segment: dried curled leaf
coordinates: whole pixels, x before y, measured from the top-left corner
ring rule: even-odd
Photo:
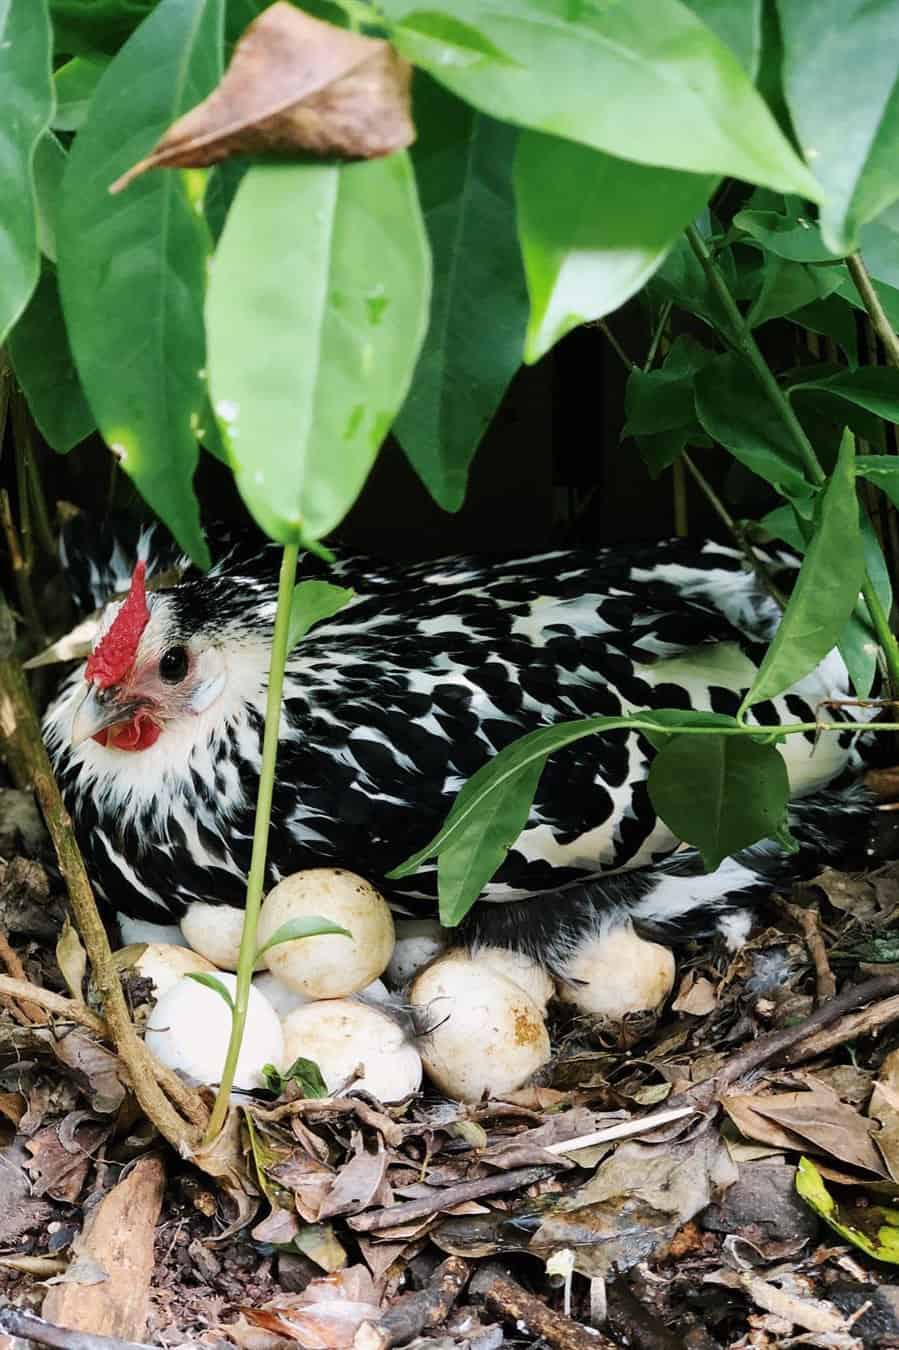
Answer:
[[[346,31],[311,17],[283,0],[266,9],[247,29],[220,84],[207,99],[175,122],[151,153],[114,183],[110,190],[117,193],[146,170],[159,167],[204,167],[232,157],[261,154],[334,156],[345,159],[373,159],[410,146],[415,136],[410,110],[411,68],[387,42]]]

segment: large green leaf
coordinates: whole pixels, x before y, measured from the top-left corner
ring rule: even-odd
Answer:
[[[761,251],[761,265],[757,278],[759,284],[746,317],[750,326],[756,327],[773,319],[788,315],[815,302],[827,299],[841,284],[840,268],[832,267],[825,268],[810,266]]]
[[[702,174],[729,175],[805,194],[817,201],[820,189],[787,142],[732,51],[679,0],[652,0],[651,7],[591,0],[513,0],[386,0],[382,7],[399,25],[392,36],[400,51],[466,100],[493,116],[594,147],[621,158]]]
[[[182,545],[202,565],[209,561],[191,485],[198,453],[194,431],[205,407],[203,297],[210,240],[203,218],[189,192],[189,175],[167,170],[145,174],[117,197],[109,195],[109,185],[152,147],[167,126],[210,92],[220,78],[223,0],[163,0],[108,66],[94,94],[87,122],[75,139],[65,177],[58,246],[60,287],[76,365],[99,428],[140,491]]]
[[[50,0],[50,10],[53,21],[55,48],[70,55],[101,53],[114,54],[151,10],[158,4],[160,0]]]
[[[460,791],[439,832],[423,847],[388,874],[395,879],[411,875],[428,859],[437,856],[441,915],[444,924],[458,923],[477,899],[483,887],[498,868],[527,819],[542,768],[549,754],[590,735],[627,729],[655,735],[690,726],[715,730],[736,725],[734,719],[720,714],[679,710],[657,710],[618,717],[598,716],[541,728],[510,744],[474,774]]]
[[[850,252],[856,245],[859,227],[899,197],[899,177],[895,169],[899,146],[899,67],[895,58],[899,16],[895,0],[777,0],[784,47],[783,79],[786,96],[799,142],[826,192],[820,212],[824,239],[835,254]]]
[[[409,394],[393,429],[407,456],[438,504],[448,511],[457,511],[464,499],[470,462],[509,382],[521,364],[528,309],[527,294],[515,226],[512,163],[517,135],[513,128],[485,117],[423,75],[416,80],[415,109],[417,140],[411,153],[433,258],[433,289],[430,323]]]
[[[891,367],[864,366],[856,370],[842,372],[816,381],[804,381],[791,385],[790,396],[803,392],[821,392],[863,408],[881,418],[894,422],[899,422],[899,370]]]
[[[58,131],[77,131],[85,122],[93,94],[108,64],[107,57],[75,57],[55,72],[54,78],[56,93],[56,107],[51,126]]]
[[[207,303],[210,387],[215,410],[243,498],[260,525],[280,542],[319,540],[339,523],[359,492],[409,386],[427,324],[430,272],[427,242],[408,156],[399,153],[388,158],[345,166],[271,165],[253,167],[242,180],[215,253]]]
[[[762,44],[762,18],[763,0],[713,0],[684,0],[688,6],[735,54],[751,79],[755,79],[759,68]]]
[[[659,751],[650,769],[647,788],[654,808],[676,836],[698,849],[708,870],[713,872],[724,859],[761,839],[781,834],[786,824],[786,812],[790,788],[785,761],[774,746],[758,744],[748,738],[674,736]]]
[[[853,1199],[854,1192],[846,1192],[839,1203],[829,1191],[821,1174],[809,1158],[801,1156],[796,1176],[796,1190],[806,1204],[842,1238],[875,1259],[891,1264],[899,1264],[899,1209],[876,1203],[878,1195],[863,1196],[860,1202]]]
[[[53,107],[53,90],[51,72],[51,36],[46,0],[0,0],[0,191],[0,344],[24,309],[37,282],[40,268],[40,255],[33,169],[35,149],[49,122]]]
[[[531,132],[522,134],[516,161],[515,179],[519,230],[531,305],[524,359],[534,363],[572,328],[614,311],[645,284],[681,232],[704,205],[715,183],[711,178],[632,163],[576,143]]]
[[[770,483],[783,495],[793,498],[807,497],[813,490],[805,476],[802,462],[777,410],[772,405],[748,363],[735,353],[727,353],[710,362],[695,378],[696,408],[700,423],[711,438],[727,448],[741,463]]]
[[[49,445],[58,452],[66,452],[92,432],[95,422],[80,385],[70,349],[54,271],[46,265],[29,303],[8,339],[9,354],[14,371],[24,391],[35,422]]]
[[[838,642],[857,604],[865,563],[855,484],[854,445],[851,433],[845,433],[837,465],[820,500],[813,533],[795,586],[777,631],[742,707],[746,708],[763,700],[773,698],[812,671]]]

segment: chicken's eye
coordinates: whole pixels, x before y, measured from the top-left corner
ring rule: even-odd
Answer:
[[[164,682],[171,684],[176,684],[181,682],[187,674],[189,661],[186,648],[182,646],[175,646],[166,650],[161,657],[159,665],[159,673]]]

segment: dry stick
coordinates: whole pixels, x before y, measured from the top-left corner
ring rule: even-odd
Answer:
[[[23,1004],[27,1001],[60,1017],[67,1022],[75,1023],[84,1027],[101,1036],[107,1034],[107,1027],[103,1019],[93,1012],[85,1005],[36,985],[27,979],[20,979],[8,976],[0,976],[0,994],[14,999]],[[46,1023],[46,1018],[37,1016],[31,1020]]]
[[[416,1338],[427,1328],[439,1328],[444,1324],[467,1282],[469,1274],[468,1264],[459,1257],[450,1257],[439,1264],[423,1289],[403,1295],[385,1311],[377,1323],[369,1323],[357,1333],[354,1342],[354,1350],[387,1350],[391,1347],[405,1345]]]
[[[849,988],[819,1008],[801,1023],[769,1033],[753,1042],[745,1049],[730,1059],[721,1069],[671,1101],[671,1106],[690,1103],[702,1109],[711,1105],[720,1093],[741,1078],[769,1061],[789,1052],[798,1053],[799,1048],[808,1044],[816,1033],[831,1026],[846,1014],[882,998],[899,994],[899,974],[877,977]]]
[[[899,340],[884,310],[877,292],[872,283],[860,253],[848,255],[846,262],[855,287],[866,309],[876,333],[883,344],[889,364],[899,369]]]
[[[8,1306],[0,1309],[0,1332],[9,1336],[21,1338],[57,1350],[155,1350],[146,1344],[125,1341],[112,1337],[71,1330],[51,1323],[33,1314]]]
[[[592,1327],[586,1327],[554,1309],[507,1277],[501,1276],[494,1280],[485,1291],[484,1298],[488,1307],[505,1322],[519,1329],[524,1326],[533,1334],[540,1337],[556,1350],[615,1350],[615,1343]]]
[[[846,1015],[831,1027],[821,1030],[783,1055],[781,1061],[788,1066],[815,1058],[840,1045],[864,1035],[873,1033],[899,1018],[899,994],[857,1012]]]
[[[462,1203],[529,1185],[554,1173],[554,1169],[548,1165],[517,1169],[472,1181],[443,1188],[436,1188],[432,1196],[401,1203],[347,1219],[350,1228],[358,1232],[374,1232],[395,1227],[419,1220]]]
[[[12,978],[31,984],[20,959],[10,944],[5,934],[0,930],[0,958]],[[24,1016],[24,1025],[45,1022],[47,1020],[41,1008],[32,1001],[27,1003],[23,1002],[20,1010],[14,1000],[10,999],[10,1006],[13,1014],[20,1013],[19,1020]]]
[[[817,1001],[820,1006],[832,999],[836,993],[836,981],[831,969],[820,925],[820,915],[816,906],[808,908],[791,903],[779,897],[775,897],[779,905],[802,930],[804,940],[816,972],[816,991]]]
[[[207,1114],[200,1098],[179,1084],[179,1100],[192,1102],[188,1121],[181,1117],[160,1087],[156,1062],[135,1031],[113,961],[108,938],[96,907],[90,884],[74,835],[73,828],[55,780],[22,670],[14,655],[14,625],[4,598],[0,595],[0,741],[5,747],[11,745],[28,766],[29,777],[53,842],[61,874],[64,878],[78,928],[88,953],[113,1043],[129,1074],[140,1107],[164,1137],[183,1154],[189,1154],[200,1139],[198,1123]]]

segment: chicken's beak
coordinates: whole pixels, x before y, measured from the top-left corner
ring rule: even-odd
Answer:
[[[73,720],[70,741],[71,747],[75,748],[100,732],[114,725],[128,721],[138,709],[133,703],[122,700],[120,691],[100,689],[89,683],[76,711]]]

